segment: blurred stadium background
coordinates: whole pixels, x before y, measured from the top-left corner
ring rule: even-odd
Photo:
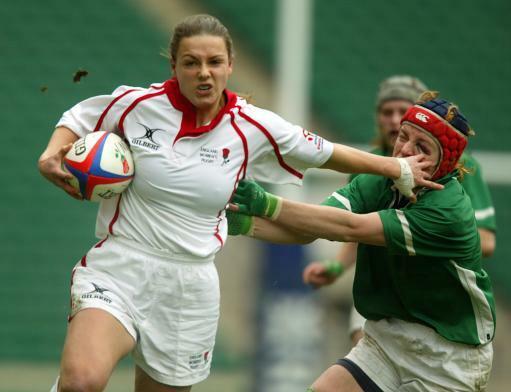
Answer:
[[[176,22],[188,15],[205,11],[219,17],[232,32],[237,55],[231,89],[252,94],[257,105],[279,111],[280,52],[281,1],[275,0],[90,0],[82,2],[61,0],[2,0],[0,18],[0,104],[3,121],[1,161],[2,175],[0,242],[3,256],[0,265],[0,392],[48,391],[57,373],[59,356],[65,332],[71,267],[92,244],[96,205],[74,201],[39,177],[36,163],[61,113],[74,103],[93,95],[109,92],[122,83],[141,87],[169,78],[169,62],[159,54],[167,46],[168,33]],[[309,0],[310,34],[285,45],[299,51],[309,49],[305,104],[307,108],[306,125],[332,140],[366,147],[374,132],[374,96],[380,80],[395,73],[414,74],[462,107],[478,133],[470,148],[480,160],[491,190],[497,212],[497,252],[485,265],[492,276],[497,297],[498,321],[494,366],[489,392],[509,392],[511,353],[511,240],[511,206],[511,138],[509,120],[511,73],[511,3],[506,0],[464,0],[417,2],[394,0],[389,2]],[[217,259],[222,283],[222,313],[211,377],[193,391],[303,391],[321,370],[348,351],[347,314],[350,304],[350,276],[343,277],[337,286],[314,293],[300,284],[300,272],[304,262],[333,254],[338,246],[321,240],[305,249],[297,247],[270,247],[249,239],[232,237]],[[311,173],[297,197],[316,203],[346,179],[340,175]],[[128,359],[118,367],[107,391],[132,391],[132,369]],[[80,68],[90,73],[76,84],[73,75]]]

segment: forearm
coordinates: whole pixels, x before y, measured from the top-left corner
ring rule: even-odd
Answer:
[[[252,237],[274,243],[283,244],[307,244],[315,240],[318,237],[308,236],[303,233],[298,232],[285,227],[276,222],[273,222],[263,218],[253,217],[254,221],[253,220]]]
[[[342,209],[326,206],[305,204],[284,199],[278,217],[277,222],[289,230],[296,231],[300,231],[304,236],[309,237],[322,238],[335,241],[350,242],[360,242],[368,244],[383,246],[385,245],[385,239],[383,231],[383,226],[377,213],[365,214],[355,214]]]
[[[354,242],[346,242],[342,243],[336,256],[336,260],[340,262],[344,269],[348,269],[356,263],[358,243]]]
[[[380,175],[393,179],[397,179],[401,173],[400,165],[395,158],[379,156],[340,144],[334,144],[334,148],[331,158],[321,167],[347,173],[366,173]]]
[[[291,230],[301,230],[306,235],[310,236],[314,235],[320,238],[339,241],[352,241],[350,234],[353,230],[351,213],[344,210],[332,207],[306,204],[284,199],[282,202],[281,210],[277,221],[285,227]]]
[[[39,160],[41,161],[47,158],[52,156],[58,152],[61,147],[70,143],[74,143],[79,137],[73,132],[69,129],[65,127],[56,128],[51,137],[45,150],[42,154]]]

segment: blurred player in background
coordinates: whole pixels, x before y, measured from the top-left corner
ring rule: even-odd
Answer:
[[[206,378],[209,374],[219,315],[219,287],[214,255],[222,248],[227,236],[226,206],[241,179],[247,177],[278,183],[299,182],[308,167],[321,167],[347,172],[367,172],[389,176],[411,198],[414,183],[438,188],[437,184],[427,180],[429,163],[420,155],[404,159],[381,157],[329,142],[286,121],[274,113],[255,107],[225,88],[233,67],[233,43],[227,30],[214,16],[195,15],[176,25],[170,45],[171,66],[175,78],[144,88],[121,86],[111,94],[89,98],[64,113],[39,161],[39,168],[43,176],[75,198],[82,198],[67,182],[72,176],[62,170],[62,159],[74,141],[90,132],[102,130],[120,133],[130,145],[136,167],[134,181],[122,195],[100,203],[96,232],[101,240],[77,264],[72,274],[70,321],[62,356],[60,376],[52,391],[100,391],[104,389],[115,366],[122,357],[131,352],[136,365],[135,388],[137,392],[168,391],[189,391],[192,385]]]
[[[407,75],[396,75],[383,80],[380,85],[376,101],[376,127],[377,133],[371,153],[380,155],[391,156],[399,131],[401,118],[413,104],[420,94],[427,90],[423,82],[417,78]],[[495,247],[495,232],[496,228],[495,213],[488,186],[483,179],[479,163],[469,154],[465,152],[460,159],[469,171],[461,183],[470,198],[474,209],[478,229],[480,236],[482,253],[483,257],[489,257],[493,254]],[[315,287],[319,287],[332,284],[349,268],[355,263],[357,255],[357,243],[343,243],[338,252],[335,259],[313,262],[306,267],[303,274],[304,282],[310,284]],[[349,332],[353,347],[363,336],[363,327],[365,320],[352,306],[349,319]],[[350,183],[357,175],[350,175],[349,179]]]
[[[415,204],[403,198],[387,179],[371,175],[359,175],[348,185],[336,191],[320,206],[289,201],[267,193],[255,182],[241,182],[233,199],[233,212],[229,212],[229,229],[231,234],[245,234],[277,243],[308,243],[318,238],[359,243],[353,293],[356,308],[367,320],[364,327],[364,336],[345,358],[341,359],[322,374],[309,390],[314,392],[405,391],[482,391],[486,389],[493,358],[492,342],[495,331],[495,307],[490,280],[481,263],[481,246],[471,201],[457,179],[466,171],[458,162],[473,131],[457,107],[427,91],[404,114],[392,156],[403,157],[422,152],[435,165],[431,170],[432,178],[445,186],[444,190],[434,191],[417,188],[417,200]]]

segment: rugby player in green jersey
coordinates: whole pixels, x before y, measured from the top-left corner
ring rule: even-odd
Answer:
[[[376,131],[376,137],[374,141],[374,148],[369,152],[379,155],[391,156],[400,126],[400,120],[408,109],[427,88],[423,82],[417,78],[407,75],[394,75],[383,80],[380,84],[376,99],[376,111],[375,115]],[[460,159],[464,166],[469,171],[461,183],[471,200],[481,241],[482,257],[488,257],[492,256],[496,246],[495,233],[496,228],[495,211],[488,186],[484,181],[479,163],[469,154],[465,152]],[[347,269],[354,265],[357,255],[357,243],[342,243],[334,259],[315,261],[306,266],[303,272],[304,282],[317,288],[334,283]],[[349,332],[353,347],[363,335],[363,327],[365,320],[352,306],[349,319]],[[358,174],[352,174],[349,178],[350,183]]]
[[[495,330],[495,306],[489,277],[482,268],[480,239],[471,202],[457,178],[463,173],[457,165],[472,131],[466,119],[455,106],[427,91],[404,115],[393,152],[394,157],[405,157],[421,153],[434,164],[431,170],[431,178],[445,187],[441,190],[416,189],[417,201],[412,203],[396,191],[391,181],[379,176],[360,175],[345,187],[335,192],[320,206],[294,202],[269,194],[254,182],[242,182],[233,199],[232,211],[229,215],[230,234],[244,234],[279,243],[308,243],[317,238],[359,243],[353,292],[356,309],[368,320],[364,326],[365,335],[349,354],[325,371],[309,389],[315,392],[334,391],[485,391],[491,368],[493,352],[491,343]]]

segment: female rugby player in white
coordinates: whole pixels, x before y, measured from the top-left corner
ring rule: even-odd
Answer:
[[[96,130],[118,132],[130,145],[136,166],[134,182],[120,197],[101,203],[95,232],[101,239],[74,268],[71,291],[72,305],[68,330],[62,356],[60,378],[53,391],[103,391],[114,367],[121,358],[131,352],[136,364],[135,390],[139,392],[166,391],[189,391],[192,385],[206,378],[209,373],[219,314],[219,295],[218,278],[213,261],[215,253],[222,247],[227,235],[225,208],[240,180],[246,177],[279,183],[300,181],[306,167],[321,167],[347,172],[365,172],[381,174],[397,180],[396,184],[412,197],[413,176],[417,185],[439,187],[429,181],[422,155],[404,160],[377,156],[332,143],[287,122],[274,113],[255,107],[225,88],[233,66],[233,46],[228,31],[216,18],[206,15],[188,17],[175,28],[170,45],[171,64],[174,78],[147,88],[119,87],[112,94],[93,97],[76,105],[64,114],[39,161],[39,168],[43,176],[75,198],[82,198],[67,182],[71,176],[61,169],[62,158],[76,139]]]
[[[336,191],[320,207],[286,200],[267,193],[254,182],[240,182],[233,200],[238,205],[231,207],[247,214],[267,217],[263,219],[229,211],[229,234],[248,234],[258,238],[281,243],[307,243],[317,238],[359,243],[353,292],[356,309],[366,318],[363,337],[347,356],[325,371],[308,390],[314,392],[477,391],[485,391],[492,365],[492,342],[495,331],[495,307],[490,280],[481,263],[481,246],[472,204],[458,180],[459,173],[457,164],[472,131],[465,118],[454,105],[426,92],[417,104],[409,108],[403,118],[392,156],[405,157],[422,151],[431,163],[432,178],[445,186],[443,190],[433,191],[417,188],[417,203],[411,203],[396,191],[389,180],[380,176],[359,175],[350,184]]]

